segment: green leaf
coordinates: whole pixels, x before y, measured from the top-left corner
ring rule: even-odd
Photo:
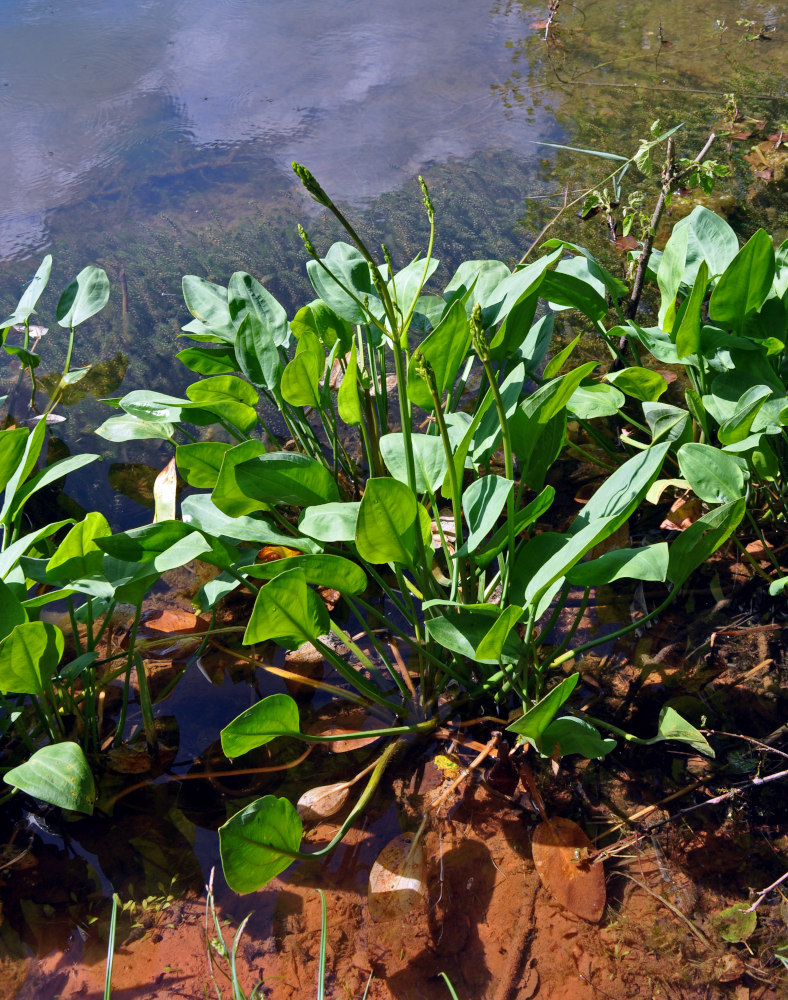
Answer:
[[[359,507],[355,539],[361,558],[374,564],[391,562],[412,566],[417,553],[417,533],[420,529],[417,498],[407,485],[391,478],[369,478]]]
[[[490,475],[476,480],[464,491],[462,499],[463,512],[469,528],[469,535],[466,542],[457,552],[457,556],[463,556],[478,549],[480,545],[495,525],[515,485],[513,481],[498,476]]]
[[[235,338],[235,329],[229,310],[227,289],[196,276],[188,275],[182,278],[183,297],[191,315],[201,322],[210,332],[221,340],[232,344]]]
[[[744,495],[744,476],[740,464],[730,455],[711,445],[691,442],[681,446],[677,454],[680,469],[683,476],[700,499],[708,503],[724,503],[734,501]]]
[[[593,322],[598,322],[604,318],[608,311],[607,290],[605,283],[596,273],[588,259],[581,255],[561,261],[554,271],[547,273],[540,288],[540,294],[548,301],[550,308],[556,311],[567,308],[579,309]]]
[[[191,487],[213,489],[217,483],[224,458],[227,452],[232,446],[225,442],[210,442],[206,441],[176,446],[176,462],[179,473]]]
[[[218,415],[207,406],[184,399],[146,390],[134,390],[120,400],[121,409],[142,420],[157,423],[172,423],[185,422],[200,426],[218,423]]]
[[[0,580],[0,640],[4,639],[10,634],[14,627],[27,622],[27,612],[17,597],[6,583]]]
[[[35,307],[49,280],[52,264],[52,256],[48,254],[43,259],[34,276],[27,285],[13,313],[0,323],[0,330],[4,330],[13,325],[26,322],[34,311]]]
[[[502,440],[502,429],[497,406],[488,409],[482,418],[472,444],[472,461],[475,466],[486,465],[495,451],[500,447]],[[513,367],[498,388],[506,422],[510,421],[516,409],[521,397],[526,377],[525,366],[521,362]]]
[[[248,313],[241,321],[234,340],[234,348],[241,370],[253,384],[266,388],[276,396],[279,392],[284,368],[280,354],[259,317],[253,313]]]
[[[517,623],[522,613],[522,609],[518,606],[510,605],[501,610],[499,615],[492,626],[477,645],[475,652],[475,658],[479,661],[499,661],[512,629]]]
[[[681,279],[681,284],[688,288],[693,284],[702,261],[706,262],[710,276],[714,279],[723,273],[739,251],[739,244],[734,230],[724,219],[703,206],[696,206],[688,217],[677,222],[673,229],[674,233],[687,229],[687,242],[684,269]]]
[[[265,339],[276,348],[289,346],[291,338],[285,310],[272,294],[258,281],[247,273],[238,271],[231,276],[227,294],[228,306],[231,318],[236,327],[240,326],[245,318],[250,315],[255,317],[263,331]]]
[[[350,350],[353,343],[353,330],[352,325],[335,313],[325,302],[317,299],[300,309],[290,324],[293,335],[299,340],[307,333],[314,333],[329,352],[338,340],[341,354],[345,354]]]
[[[624,523],[634,511],[645,495],[652,482],[656,479],[669,448],[669,441],[652,446],[632,457],[616,470],[594,494],[570,526],[569,533],[573,534],[594,520],[615,517],[617,527]]]
[[[550,362],[545,367],[543,373],[544,380],[549,380],[558,375],[566,362],[584,336],[582,331],[562,349],[558,354],[551,358]]]
[[[652,434],[652,444],[654,445],[660,442],[676,442],[683,443],[691,438],[691,427],[689,415],[686,410],[664,403],[657,403],[643,402],[643,408],[644,416]]]
[[[718,431],[718,437],[722,445],[730,445],[745,440],[748,436],[753,423],[764,403],[773,393],[769,386],[756,385],[743,394],[736,405],[734,413],[726,420],[722,424]]]
[[[93,777],[83,751],[77,743],[64,742],[42,747],[26,762],[8,771],[4,776],[4,781],[30,795],[57,807],[92,815],[95,798],[95,789]]]
[[[324,267],[315,260],[308,261],[306,267],[309,278],[319,298],[343,319],[352,324],[366,323],[368,318],[361,305],[367,296],[370,300],[370,304],[377,299],[373,286],[369,265],[361,253],[355,248],[338,241],[329,250],[322,262]]]
[[[728,266],[718,281],[709,303],[709,316],[711,320],[738,333],[742,332],[746,316],[760,309],[771,289],[775,271],[775,257],[771,237],[761,228],[754,234]]]
[[[616,415],[625,402],[624,394],[616,387],[603,383],[588,382],[579,386],[572,395],[567,404],[567,410],[575,417],[586,420],[606,416]]]
[[[111,530],[105,517],[97,512],[91,512],[80,522],[73,526],[48,562],[46,568],[47,578],[67,584],[72,581],[101,574],[103,553],[96,543],[96,539],[111,536]]]
[[[40,540],[54,534],[63,527],[74,523],[72,519],[65,519],[45,526],[18,539],[5,548],[0,554],[0,579],[4,579],[17,565],[22,555]]]
[[[239,488],[245,496],[270,504],[284,504],[303,507],[339,501],[339,493],[337,485],[328,469],[317,461],[301,454],[290,452],[272,452],[260,455],[238,465],[235,470]]]
[[[664,249],[657,272],[657,280],[661,295],[661,303],[658,316],[659,328],[666,331],[672,330],[676,311],[675,303],[684,273],[688,247],[689,231],[687,227],[676,226],[673,231]]]
[[[715,753],[701,732],[684,719],[676,710],[669,706],[664,706],[659,715],[658,732],[655,737],[640,742],[648,744],[669,740],[675,740],[688,744],[697,752],[710,758],[715,758]]]
[[[81,271],[75,280],[69,284],[62,294],[57,306],[56,317],[59,324],[67,328],[73,328],[100,312],[108,302],[110,291],[109,281],[104,270],[90,264]]]
[[[277,529],[267,520],[251,516],[240,515],[236,517],[227,516],[213,504],[211,497],[205,494],[197,494],[185,498],[181,505],[181,517],[183,522],[201,531],[208,536],[219,536],[235,541],[254,542],[271,545],[285,545],[302,551],[311,552],[320,551],[320,547],[310,539],[290,536]]]
[[[471,611],[465,607],[457,614],[433,617],[425,621],[425,628],[430,638],[448,650],[477,662],[496,664],[501,660],[507,663],[517,663],[522,650],[522,645],[517,637],[508,637],[500,650],[497,643],[490,651],[496,655],[488,659],[480,659],[476,652],[494,626],[499,609],[494,605],[489,605],[489,613]]]
[[[611,738],[603,738],[594,725],[587,720],[576,717],[566,716],[553,720],[547,727],[541,737],[539,750],[543,757],[557,759],[576,754],[588,759],[600,759],[616,748],[616,740]]]
[[[503,282],[511,276],[511,271],[503,262],[496,260],[469,260],[461,263],[444,290],[443,297],[450,306],[456,299],[463,299],[466,303],[466,310],[469,317],[476,301],[483,303],[489,301],[492,294]],[[473,299],[467,294],[473,288]]]
[[[237,557],[237,550],[217,538],[208,538],[185,523],[175,520],[166,520],[106,537],[97,537],[96,542],[101,549],[117,560],[132,564],[152,564],[151,568],[160,574],[178,567],[198,557],[202,560],[225,569],[232,565]],[[151,571],[140,565],[141,570]]]
[[[441,438],[422,434],[411,434],[411,440],[416,478],[415,488],[417,493],[424,493],[428,490],[435,492],[445,477],[447,470],[447,464],[445,452]],[[404,435],[400,432],[383,435],[379,441],[382,458],[391,476],[401,482],[407,484],[408,477]]]
[[[328,612],[324,603],[314,591],[308,588],[303,570],[296,569],[282,573],[259,590],[242,642],[246,645],[273,640],[286,648],[294,649],[305,642],[312,642],[328,632],[330,627]]]
[[[580,678],[579,672],[565,678],[548,692],[542,699],[530,708],[518,719],[507,727],[507,731],[515,732],[525,742],[529,743],[536,751],[540,749],[541,737],[561,707],[570,697]]]
[[[280,735],[300,735],[299,711],[296,702],[287,694],[273,694],[257,702],[228,724],[221,732],[221,744],[223,753],[229,758],[233,759],[264,745]]]
[[[746,903],[738,903],[719,912],[712,918],[712,922],[723,940],[732,943],[740,943],[746,941],[756,929],[757,923],[757,913]]]
[[[741,498],[731,503],[724,504],[710,511],[698,519],[680,534],[678,539],[670,546],[668,580],[676,587],[680,587],[695,569],[700,565],[727,540],[743,518],[745,511],[745,499]]]
[[[30,432],[25,427],[15,427],[0,431],[0,489],[4,489],[18,468],[23,456]]]
[[[265,443],[259,440],[253,439],[230,448],[225,454],[216,484],[211,495],[212,502],[221,512],[230,517],[237,517],[269,508],[269,504],[246,496],[238,483],[237,472],[239,466],[259,456],[267,454]]]
[[[295,356],[284,369],[281,380],[281,393],[284,400],[294,406],[320,407],[319,381],[323,374],[313,354],[305,351]]]
[[[95,454],[82,454],[63,459],[46,466],[39,472],[20,486],[15,495],[7,517],[12,521],[18,516],[30,496],[49,485],[62,479],[67,475],[97,460],[99,456]]]
[[[167,440],[172,438],[175,429],[174,424],[161,420],[146,420],[125,412],[121,415],[110,417],[95,429],[94,433],[108,441],[119,443],[131,440],[162,439]]]
[[[480,302],[482,309],[483,324],[486,329],[491,329],[504,320],[518,303],[530,296],[542,287],[542,283],[546,278],[548,268],[560,258],[562,251],[560,247],[552,253],[544,256],[532,263],[515,271],[499,283],[481,299],[478,294],[472,293],[470,302]]]
[[[224,874],[229,887],[239,893],[253,892],[263,887],[292,863],[291,852],[298,851],[303,829],[302,822],[296,810],[287,799],[266,795],[252,803],[230,818],[219,830],[220,851]]]
[[[641,401],[656,402],[667,389],[667,382],[662,374],[653,370],[640,367],[632,367],[609,373],[605,376],[606,380],[628,395]]]
[[[358,372],[356,340],[353,340],[343,379],[339,387],[337,397],[337,409],[340,419],[351,427],[361,424],[363,419],[358,390]]]
[[[64,649],[64,638],[62,633],[55,625],[38,621],[18,623],[0,643],[0,691],[4,693],[30,694],[40,696],[59,665]]]
[[[241,370],[241,367],[233,347],[228,344],[214,348],[190,347],[176,353],[176,357],[188,368],[196,373],[208,376],[231,373]]]
[[[526,506],[515,513],[514,528],[515,537],[531,524],[538,520],[551,506],[556,492],[552,486],[546,486],[537,497]],[[474,553],[477,565],[481,568],[485,568],[503,549],[508,542],[508,525],[503,524],[493,535],[488,546]]]
[[[675,340],[678,359],[682,359],[691,355],[698,355],[701,351],[701,332],[703,307],[709,282],[708,268],[706,262],[702,260],[690,296],[682,307],[680,314],[681,318]]]
[[[608,552],[597,558],[575,565],[566,575],[569,584],[587,587],[596,587],[608,584],[620,579],[629,579],[664,582],[668,571],[669,553],[667,543],[662,542],[633,549],[619,549]]]
[[[239,568],[246,576],[258,579],[272,579],[293,569],[303,570],[308,585],[334,589],[343,594],[356,595],[361,593],[366,589],[368,581],[364,570],[354,562],[338,555],[317,553],[289,557]]]
[[[388,282],[388,290],[393,302],[395,301],[401,317],[404,318],[421,292],[422,285],[426,283],[435,271],[440,263],[438,259],[431,257],[428,264],[423,258],[417,257],[393,276],[393,280]]]
[[[529,580],[525,588],[523,606],[536,607],[542,597],[552,585],[562,578],[592,548],[615,531],[620,521],[614,516],[595,518],[575,533],[566,536],[556,552],[546,559]],[[514,577],[518,575],[518,566],[522,561],[521,557],[515,564]]]
[[[17,493],[24,489],[23,485],[32,471],[36,466],[43,444],[46,431],[46,422],[42,420],[37,422],[32,432],[25,439],[25,446],[21,456],[17,461],[16,466],[6,484],[3,504],[0,510],[0,522],[7,525],[12,519],[12,511],[16,504]],[[14,452],[18,449],[19,442],[15,442]]]
[[[311,506],[304,511],[299,520],[299,530],[304,534],[319,541],[334,543],[342,541],[351,541],[355,539],[360,502],[336,502]]]
[[[430,365],[434,373],[439,400],[445,391],[450,390],[458,375],[460,366],[470,346],[471,338],[470,326],[463,303],[458,299],[452,304],[438,326],[422,342],[418,349],[410,359],[407,376],[407,393],[410,400],[416,405],[427,411],[432,411],[433,407],[432,397],[426,383],[416,372],[419,351]]]
[[[187,387],[186,394],[190,401],[213,412],[245,433],[249,432],[257,423],[255,408],[259,400],[258,394],[249,383],[234,375],[220,375],[204,379]]]

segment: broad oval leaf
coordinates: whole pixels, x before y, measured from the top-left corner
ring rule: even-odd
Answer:
[[[355,537],[360,501],[336,502],[311,506],[304,510],[299,521],[299,530],[304,534],[318,541],[333,543],[341,541],[353,541]]]
[[[742,332],[745,319],[748,315],[759,310],[770,291],[775,271],[775,256],[771,237],[761,228],[754,234],[728,266],[717,283],[709,302],[709,316],[713,321],[738,333]]]
[[[299,711],[296,702],[288,695],[279,692],[262,699],[231,721],[221,732],[222,751],[229,758],[235,758],[266,744],[279,735],[300,735]]]
[[[92,815],[95,798],[95,789],[93,776],[81,747],[72,741],[41,747],[27,762],[8,771],[4,776],[4,781],[34,797],[61,808]]]
[[[690,442],[679,449],[677,456],[682,475],[700,499],[708,503],[725,503],[734,501],[744,495],[744,474],[740,465],[735,458],[713,446],[700,443]]]
[[[429,490],[435,492],[444,479],[448,468],[444,446],[440,437],[412,433],[411,440],[416,479],[415,487],[417,493],[423,493]],[[403,483],[408,483],[406,452],[404,436],[400,431],[382,435],[379,442],[382,458],[388,470],[393,477]]]
[[[108,278],[104,270],[93,265],[89,265],[81,271],[75,280],[69,284],[62,294],[57,306],[56,317],[59,324],[65,328],[75,327],[102,310],[109,299],[110,287]]]
[[[356,542],[359,553],[363,559],[375,564],[391,562],[407,565],[412,564],[417,552],[417,532],[420,528],[419,507],[415,495],[407,485],[396,480],[381,477],[369,479],[359,508],[356,529]]]
[[[55,673],[62,657],[64,648],[64,638],[62,633],[54,624],[37,621],[19,623],[0,643],[0,692],[41,695],[50,679]]]
[[[323,553],[302,555],[298,554],[286,558],[242,567],[242,572],[256,579],[272,579],[291,569],[301,569],[304,573],[307,584],[337,590],[341,593],[352,595],[360,594],[366,589],[368,581],[364,570],[357,564],[341,556]]]
[[[224,874],[230,888],[239,893],[248,893],[260,889],[289,866],[300,845],[303,829],[301,820],[296,810],[287,799],[267,795],[255,801],[230,818],[219,830],[220,852]]]
[[[304,571],[296,569],[285,572],[273,579],[259,591],[242,642],[248,644],[273,640],[288,649],[294,649],[306,642],[313,642],[328,632],[330,625],[328,612],[324,603],[316,593],[307,586]]]
[[[294,452],[273,452],[261,454],[238,465],[235,470],[238,485],[245,496],[269,504],[284,504],[302,507],[339,501],[339,491],[334,479],[326,467],[312,458]]]

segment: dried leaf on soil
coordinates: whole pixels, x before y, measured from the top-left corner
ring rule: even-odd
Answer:
[[[606,901],[604,870],[601,864],[590,864],[585,858],[592,845],[582,829],[572,821],[560,816],[539,824],[535,829],[532,840],[532,853],[537,872],[543,885],[562,906],[584,919],[595,923],[601,919]]]
[[[400,834],[387,844],[377,857],[370,872],[368,894],[368,905],[371,918],[376,922],[398,919],[406,914],[426,895],[425,876],[425,859],[421,842],[413,846],[413,834]]]

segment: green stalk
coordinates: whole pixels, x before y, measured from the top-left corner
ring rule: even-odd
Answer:
[[[141,616],[142,606],[141,600],[135,607],[135,615],[129,635],[129,644],[128,653],[126,658],[124,683],[122,703],[115,736],[113,746],[118,747],[122,741],[128,709],[131,670],[134,656],[134,646]]]
[[[340,675],[346,681],[370,701],[400,717],[407,715],[407,710],[384,697],[377,688],[346,663],[328,646],[317,638],[312,642]]]
[[[135,649],[134,656],[137,676],[140,705],[146,741],[148,748],[153,751],[156,745],[155,723],[152,704],[145,666],[142,656]]]
[[[463,538],[461,501],[458,477],[451,444],[444,418],[440,397],[438,393],[434,372],[430,364],[421,352],[417,352],[415,356],[416,372],[425,383],[431,396],[436,424],[442,443],[447,463],[452,496],[451,500],[455,531],[455,543],[460,547]],[[459,581],[461,575],[463,597],[466,602],[472,599],[470,582],[468,578],[467,565],[464,559],[454,558],[451,569],[452,575],[451,600],[456,600],[459,588]]]
[[[493,395],[501,427],[506,477],[509,481],[514,482],[513,455],[510,431],[504,405],[490,361],[489,348],[484,335],[481,307],[478,302],[472,311],[471,326],[474,349],[482,364]],[[502,577],[501,607],[505,607],[508,602],[510,582],[510,573],[515,551],[515,533],[514,528],[515,506],[514,487],[507,494],[507,517],[508,557],[505,562]],[[450,470],[454,463],[449,459]]]

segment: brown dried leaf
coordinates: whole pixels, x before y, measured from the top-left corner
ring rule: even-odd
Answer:
[[[558,817],[539,824],[535,829],[532,840],[532,855],[537,872],[543,885],[563,907],[590,922],[595,923],[601,919],[606,903],[606,895],[604,871],[601,863],[591,865],[585,858],[592,845],[582,829],[571,820]]]
[[[309,735],[329,736],[344,734],[355,734],[364,730],[386,728],[388,722],[368,715],[363,708],[342,706],[330,706],[306,730]],[[332,753],[344,753],[359,749],[369,745],[381,738],[376,736],[366,737],[361,736],[344,740],[336,740],[324,745]]]
[[[614,241],[614,245],[617,250],[624,252],[638,249],[641,245],[637,239],[630,235],[618,235]]]
[[[206,632],[207,623],[190,612],[178,609],[166,609],[144,612],[136,636],[137,641],[148,641],[165,640],[171,636],[172,642],[158,644],[147,648],[144,655],[148,658],[173,659],[180,662],[186,659],[198,648],[202,640],[193,634]],[[128,648],[129,636],[128,631],[120,641],[121,648]]]
[[[334,784],[316,787],[308,790],[299,798],[296,808],[301,819],[307,822],[316,822],[332,816],[339,812],[346,802],[350,792],[350,787],[346,781]]]
[[[426,863],[421,843],[413,845],[413,834],[399,834],[384,847],[375,860],[370,873],[367,902],[372,921],[381,922],[396,919],[406,915],[426,894],[425,875]]]
[[[685,530],[703,514],[701,501],[687,490],[674,501],[666,517],[659,527],[665,530]]]

